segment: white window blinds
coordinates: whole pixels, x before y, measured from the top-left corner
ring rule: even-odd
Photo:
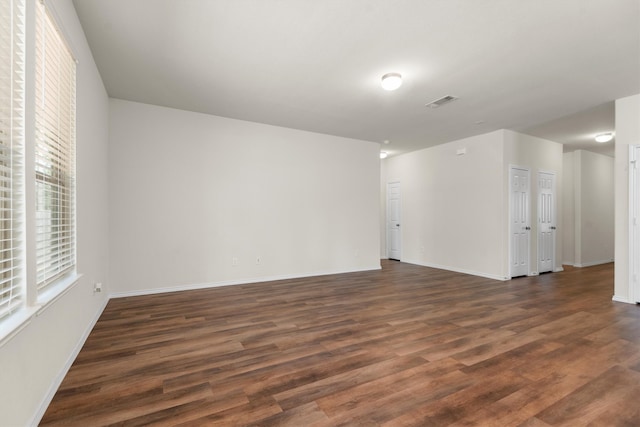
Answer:
[[[67,46],[46,10],[45,5],[38,1],[36,7],[36,133],[35,156],[36,200],[36,236],[37,288],[40,293],[57,279],[75,269],[75,101],[76,63]]]
[[[22,0],[0,1],[0,320],[22,306],[24,300],[21,276],[22,256],[21,251],[22,243],[23,197],[22,184],[24,140],[24,92],[25,88],[24,71],[24,4]]]
[[[0,319],[5,318],[22,305],[24,299],[21,276],[22,257],[21,250],[22,244],[23,196],[22,185],[24,138],[24,57],[24,4],[22,0],[0,1]]]

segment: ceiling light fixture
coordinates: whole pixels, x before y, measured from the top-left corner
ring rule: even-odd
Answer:
[[[388,157],[388,153],[384,151],[381,151],[380,154],[380,159],[384,159]]]
[[[398,73],[388,73],[382,76],[381,84],[383,89],[390,91],[398,89],[402,83],[402,76]]]
[[[599,143],[605,143],[611,141],[613,138],[613,133],[609,132],[610,133],[604,133],[596,135],[595,140]]]

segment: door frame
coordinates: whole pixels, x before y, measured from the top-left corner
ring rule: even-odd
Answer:
[[[555,171],[538,170],[537,201],[537,224],[536,235],[537,257],[537,264],[538,274],[541,270],[540,247],[540,189],[539,180],[541,174],[553,175],[552,199],[553,213],[553,223],[555,228],[553,234],[553,251],[551,272],[555,272],[558,271],[556,266],[557,244],[557,225],[558,221],[557,210],[557,175]]]
[[[387,182],[386,189],[386,198],[385,202],[386,208],[386,219],[385,223],[386,243],[386,253],[387,259],[393,259],[389,257],[391,245],[389,222],[390,224],[389,205],[389,187],[394,184],[398,184],[400,187],[398,208],[399,212],[398,213],[400,218],[402,218],[402,202],[401,181],[391,181]],[[399,254],[398,260],[402,260],[402,233],[401,230],[398,234],[398,240]]]
[[[638,170],[640,159],[640,145],[629,145],[629,216],[629,265],[630,303],[640,303],[640,226],[638,218],[640,214],[640,173]]]
[[[508,171],[508,271],[509,279],[513,279],[512,266],[512,256],[513,252],[512,243],[512,222],[512,169],[518,169],[527,171],[529,175],[529,195],[528,199],[529,217],[529,221],[531,224],[531,168],[512,164],[509,164]],[[531,277],[531,233],[529,233],[529,241],[527,247],[528,270],[526,275]]]

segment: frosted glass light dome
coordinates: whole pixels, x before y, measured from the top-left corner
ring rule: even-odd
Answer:
[[[598,134],[595,138],[596,142],[601,143],[605,143],[611,141],[613,138],[613,134],[611,133],[601,133],[603,134]]]
[[[398,89],[402,83],[402,76],[398,73],[388,73],[384,75],[383,74],[381,84],[383,89],[390,91]]]

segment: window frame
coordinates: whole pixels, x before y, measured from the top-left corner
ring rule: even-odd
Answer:
[[[76,90],[78,81],[78,64],[76,52],[51,0],[10,0],[20,1],[23,6],[25,47],[24,52],[24,120],[23,124],[24,142],[24,155],[20,182],[22,211],[22,221],[19,227],[23,237],[20,245],[23,300],[20,308],[16,310],[10,315],[0,319],[0,347],[4,346],[34,319],[42,314],[58,300],[78,284],[82,275],[77,272],[77,250],[76,183],[73,183],[72,207],[73,211],[73,240],[74,252],[72,268],[50,280],[49,286],[38,291],[36,275],[37,268],[36,249],[36,204],[37,200],[36,187],[36,87],[36,67],[35,63],[36,47],[36,17],[38,8],[43,7],[57,34],[73,59],[75,69],[73,78],[74,90],[74,103],[77,96]],[[75,107],[72,129],[74,140],[77,128]],[[73,173],[75,174],[76,154],[74,145],[73,156]]]

